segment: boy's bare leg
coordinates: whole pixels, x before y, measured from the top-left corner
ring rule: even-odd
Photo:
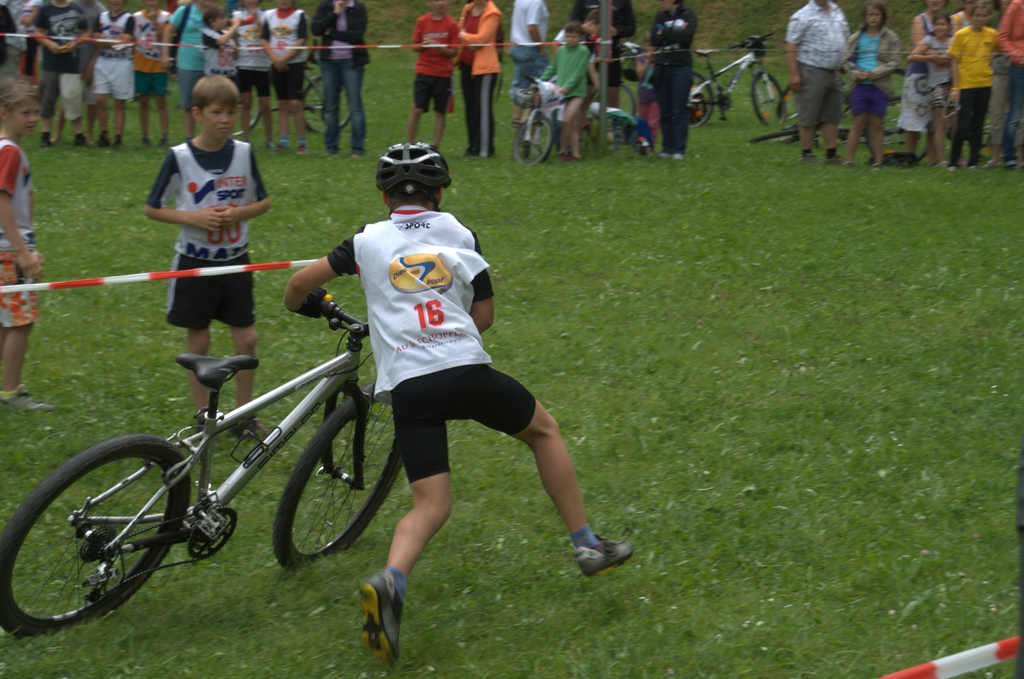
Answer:
[[[875,164],[881,164],[883,159],[884,132],[883,125],[883,120],[882,116],[870,115],[870,130],[872,141]]]
[[[289,115],[290,109],[289,102],[279,102],[278,113],[278,120],[279,136],[283,139],[287,139],[289,131]]]
[[[194,131],[195,121],[190,110],[183,110],[183,126],[186,137],[190,139],[194,136]]]
[[[258,101],[265,129],[266,136],[266,140],[272,142],[273,140],[273,124],[271,112],[270,97],[258,97]]]
[[[575,531],[588,524],[580,490],[573,464],[563,440],[557,423],[538,401],[530,425],[514,437],[528,444],[534,454],[535,460],[542,483],[570,533]]]
[[[433,132],[433,146],[439,150],[445,127],[445,113],[436,113],[435,122]]]
[[[292,100],[292,105],[294,114],[297,138],[302,139],[306,139],[306,123],[302,99],[298,100]]]
[[[579,113],[582,109],[584,99],[580,97],[574,97],[568,100],[563,118],[563,143],[565,147],[564,153],[571,154],[575,157],[580,157],[580,146],[579,142],[580,134],[580,126],[577,119]],[[570,122],[566,125],[566,121]]]
[[[86,132],[85,137],[87,142],[91,143],[96,122],[96,118],[97,114],[95,105],[87,105],[85,117],[86,119]]]
[[[239,112],[239,116],[241,123],[242,134],[245,141],[250,141],[251,114],[252,96],[251,92],[241,93],[241,108]]]
[[[27,350],[28,339],[34,324],[29,324],[12,328],[0,328],[0,364],[2,364],[3,374],[2,384],[0,384],[0,391],[9,392],[15,391],[21,383],[21,375]]]
[[[254,326],[232,327],[231,332],[235,353],[256,356],[256,347],[258,336]],[[240,406],[252,401],[255,370],[250,370],[236,372],[236,405]]]
[[[156,102],[161,130],[161,134],[165,137],[169,136],[169,116],[166,101],[166,97],[163,95],[156,95]]]
[[[114,99],[114,122],[115,134],[118,136],[122,136],[124,131],[126,111],[124,100],[120,100]]]
[[[210,346],[210,332],[208,327],[203,329],[187,329],[186,352],[207,356]],[[198,381],[192,371],[188,371],[189,386],[196,411],[208,405],[208,392]]]
[[[107,95],[103,94],[96,94],[96,101],[97,117],[101,134],[108,131],[109,118],[107,104]]]
[[[413,108],[407,122],[407,135],[406,139],[407,143],[411,143],[415,142],[415,138],[418,131],[419,122],[421,116],[424,111],[420,109]]]
[[[63,128],[65,123],[65,119],[62,105],[58,113],[56,126],[51,135],[51,140],[54,144],[58,142],[62,134]]]
[[[395,529],[388,559],[387,565],[396,568],[408,576],[430,539],[439,531],[450,515],[452,506],[451,483],[451,475],[447,472],[414,481],[409,485],[413,495],[414,508],[401,519]]]
[[[149,131],[149,95],[143,95],[138,95],[139,111],[139,119],[141,131],[143,137],[148,137]]]
[[[860,142],[860,137],[864,130],[868,115],[867,112],[853,115],[851,128],[847,136],[846,145],[846,162],[853,163],[855,158],[855,154]]]

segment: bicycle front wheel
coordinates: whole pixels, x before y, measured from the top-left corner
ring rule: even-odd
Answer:
[[[619,88],[620,98],[620,109],[629,113],[635,117],[637,113],[637,107],[635,94],[632,90],[626,83],[622,83]]]
[[[399,473],[401,462],[394,434],[391,408],[370,399],[362,456],[362,466],[366,489],[356,488],[354,466],[359,453],[353,441],[357,416],[356,406],[351,398],[345,398],[320,427],[301,455],[285,487],[278,509],[273,528],[274,555],[282,566],[291,567],[326,556],[351,545],[366,527],[387,496]]]
[[[14,634],[27,636],[53,632],[98,617],[120,606],[137,591],[168,552],[169,544],[128,552],[121,552],[109,565],[104,576],[99,570],[104,546],[117,535],[163,485],[162,474],[183,459],[174,445],[154,435],[132,434],[112,438],[92,446],[66,461],[28,495],[0,536],[0,626]],[[136,533],[155,528],[158,534],[181,529],[189,504],[190,483],[187,476],[169,490],[136,528]],[[88,499],[106,497],[73,522],[72,513],[80,512]]]
[[[554,141],[553,123],[547,117],[536,110],[517,131],[512,148],[514,160],[525,165],[533,165],[543,161],[548,157]]]
[[[783,100],[781,94],[782,90],[777,81],[772,75],[763,70],[753,74],[751,93],[753,107],[755,114],[760,122],[765,125],[771,124],[780,112],[780,104]]]
[[[714,83],[695,74],[689,97],[690,119],[690,126],[697,127],[707,124],[711,119],[715,101],[714,90]]]

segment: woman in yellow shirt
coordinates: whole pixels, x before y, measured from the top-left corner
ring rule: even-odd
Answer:
[[[977,167],[982,146],[984,119],[989,106],[992,82],[991,55],[995,48],[997,32],[986,25],[991,12],[986,4],[978,3],[974,7],[970,26],[959,30],[955,35],[949,50],[952,59],[952,88],[950,94],[951,101],[960,103],[961,108],[950,154],[949,172],[955,170],[961,154],[963,142],[966,138],[970,145],[970,155],[968,159],[968,169]]]

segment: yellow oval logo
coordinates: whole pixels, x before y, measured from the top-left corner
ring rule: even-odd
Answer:
[[[437,256],[432,254],[416,254],[397,258],[391,264],[389,270],[389,278],[392,285],[396,290],[405,293],[417,293],[432,289],[439,293],[443,293],[449,289],[453,282],[452,275]]]

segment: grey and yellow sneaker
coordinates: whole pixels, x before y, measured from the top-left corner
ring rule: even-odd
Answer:
[[[577,546],[574,551],[577,562],[585,576],[592,578],[598,576],[618,566],[631,560],[633,556],[633,545],[627,541],[611,541],[597,536],[601,542],[597,548],[590,548],[582,546]]]
[[[399,630],[403,607],[403,601],[397,596],[393,575],[385,570],[372,576],[361,585],[360,592],[364,621],[362,638],[368,649],[377,657],[385,661],[397,660],[399,656]]]
[[[19,385],[14,395],[6,398],[0,396],[0,403],[8,407],[28,410],[33,411],[41,411],[52,412],[56,406],[41,402],[30,396],[24,385]]]

